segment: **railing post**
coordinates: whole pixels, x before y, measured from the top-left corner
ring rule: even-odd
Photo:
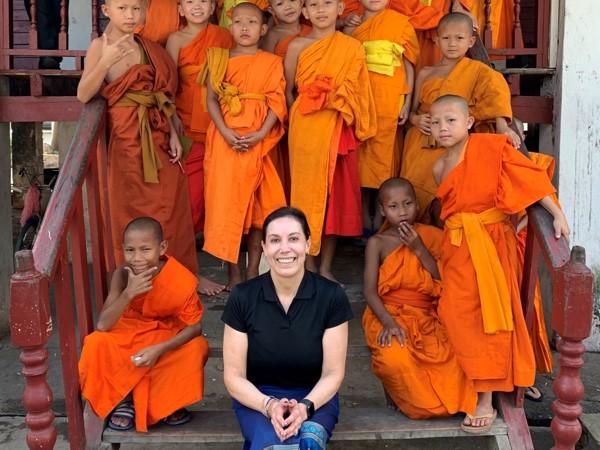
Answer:
[[[485,23],[485,27],[483,35],[484,44],[486,48],[493,48],[493,34],[491,18],[492,12],[492,0],[485,0],[484,7]]]
[[[32,49],[38,49],[37,14],[37,9],[36,0],[31,0],[30,5],[30,15],[31,19],[29,35],[29,47]]]
[[[68,35],[67,31],[68,11],[68,2],[65,0],[60,0],[60,18],[59,41],[59,49],[68,49]]]
[[[552,420],[551,427],[555,443],[553,450],[574,450],[582,430],[578,419],[582,412],[580,402],[584,394],[584,387],[580,375],[580,369],[583,365],[582,356],[585,350],[582,340],[589,336],[592,322],[593,292],[593,274],[585,264],[585,249],[575,245],[571,252],[570,260],[556,272],[553,278],[553,292],[552,327],[560,337],[558,348],[560,354],[559,359],[559,372],[553,384],[553,390],[557,398],[551,406],[555,416]]]
[[[524,48],[523,37],[522,33],[520,17],[521,11],[521,0],[514,0],[514,14],[513,37],[513,48],[517,49]]]
[[[48,352],[45,348],[52,329],[48,292],[48,284],[47,279],[34,269],[33,257],[31,250],[16,252],[16,271],[11,280],[11,295],[10,314],[11,340],[14,345],[22,349],[20,360],[24,366],[22,371],[26,381],[23,400],[27,412],[25,423],[29,429],[26,439],[28,447],[33,450],[50,450],[54,448],[57,432],[53,425],[54,415],[52,408],[53,394],[47,382],[48,360]]]

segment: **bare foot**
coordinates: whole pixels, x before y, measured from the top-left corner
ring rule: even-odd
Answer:
[[[386,407],[391,410],[395,411],[399,411],[399,409],[392,399],[387,391],[387,390],[384,389],[385,398],[386,402]]]
[[[474,415],[472,416],[467,415],[462,423],[471,430],[477,432],[477,428],[488,428],[495,418],[495,411],[492,405],[492,392],[483,392],[478,394],[478,403]]]
[[[197,291],[201,294],[205,295],[210,296],[216,295],[222,292],[225,288],[225,286],[219,283],[214,282],[205,277],[198,275],[198,282]]]
[[[319,272],[321,276],[330,280],[336,283],[341,284],[339,285],[343,288],[345,288],[344,284],[341,283],[335,278],[330,270],[322,269]]]

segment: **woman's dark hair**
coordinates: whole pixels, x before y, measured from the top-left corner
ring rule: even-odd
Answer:
[[[301,226],[304,235],[307,240],[310,236],[310,231],[308,223],[305,214],[300,210],[296,208],[290,207],[282,207],[272,212],[272,213],[267,216],[263,224],[262,233],[262,240],[266,242],[266,235],[267,229],[271,222],[280,218],[286,217],[290,217],[297,221]]]

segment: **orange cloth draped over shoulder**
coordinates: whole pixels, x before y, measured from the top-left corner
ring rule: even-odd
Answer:
[[[226,29],[209,23],[206,28],[200,32],[185,46],[180,49],[178,59],[179,83],[176,98],[177,113],[185,127],[185,135],[194,141],[185,162],[185,169],[188,179],[189,193],[195,233],[197,233],[203,229],[204,219],[204,161],[206,132],[211,119],[206,109],[206,86],[198,81],[201,70],[206,58],[206,50],[211,47],[230,48],[233,42],[231,35]]]
[[[463,161],[454,168],[440,186],[437,193],[442,205],[441,217],[445,222],[441,261],[441,272],[444,288],[439,302],[438,313],[446,328],[460,365],[468,377],[474,381],[477,392],[498,391],[512,391],[515,386],[533,386],[535,373],[535,361],[521,306],[519,281],[521,277],[515,230],[507,216],[518,212],[555,191],[545,171],[515,149],[506,136],[491,134],[472,134],[468,141]],[[499,323],[498,315],[489,316],[489,311],[496,311],[494,302],[508,308],[504,325],[496,327],[495,332],[485,331],[490,325]],[[491,275],[484,270],[495,265],[501,267]],[[453,223],[453,229],[449,229],[449,223]],[[491,242],[491,248],[484,243]]]
[[[343,139],[344,126],[361,141],[374,136],[376,129],[376,119],[374,102],[370,87],[364,49],[357,40],[338,32],[331,35],[315,42],[302,51],[298,59],[295,81],[299,94],[290,111],[289,140],[291,183],[291,205],[300,209],[306,214],[311,232],[311,246],[308,253],[315,255],[319,254],[327,209],[335,209],[336,205],[328,203],[328,197],[332,192],[339,153],[341,159],[351,155],[347,148],[341,148],[340,143]],[[358,208],[360,212],[360,193],[358,183],[346,195],[357,196]],[[358,175],[357,161],[354,169]],[[347,164],[346,169],[353,170]]]
[[[243,55],[230,58],[227,50],[212,48],[207,53],[207,66],[211,85],[219,97],[221,109],[226,126],[242,135],[259,130],[263,124],[270,109],[277,117],[277,121],[265,138],[247,152],[240,152],[231,148],[211,121],[207,134],[207,150],[205,160],[206,217],[204,231],[204,250],[219,258],[232,263],[237,263],[242,236],[252,228],[261,229],[263,221],[270,212],[286,204],[283,188],[269,154],[276,146],[284,131],[283,124],[287,117],[283,64],[280,57],[260,50],[254,55]]]
[[[108,149],[108,195],[113,243],[117,264],[123,264],[122,242],[124,228],[131,220],[143,216],[153,217],[163,225],[165,239],[169,242],[169,252],[195,274],[198,270],[192,219],[189,203],[187,179],[178,166],[168,160],[170,128],[167,118],[169,99],[174,98],[177,84],[177,73],[175,64],[165,50],[158,44],[137,36],[147,60],[131,67],[128,71],[103,87],[100,94],[108,101],[108,122],[110,135]],[[141,138],[142,122],[139,116],[140,112],[146,115],[154,148],[150,150],[150,156],[157,160],[158,182],[145,182],[146,161],[146,150]],[[127,100],[137,94],[149,101],[155,100],[154,104],[148,106],[123,104],[122,99]],[[166,99],[166,104],[159,104],[159,98]]]
[[[407,82],[404,64],[404,59],[415,65],[418,58],[419,48],[415,32],[407,17],[391,10],[385,10],[365,21],[351,34],[365,46],[370,83],[375,103],[377,119],[377,134],[361,144],[359,154],[360,183],[362,187],[379,188],[382,182],[393,176],[397,176],[400,164],[400,150],[397,139],[398,121],[399,114],[404,104],[405,95],[412,92]]]
[[[149,0],[145,13],[145,20],[143,25],[137,27],[136,32],[145,38],[164,46],[170,34],[178,30],[180,25],[180,18],[178,10],[178,0]]]
[[[287,52],[287,50],[291,41],[298,37],[302,37],[306,36],[311,32],[312,28],[310,25],[305,24],[301,24],[301,29],[299,33],[287,36],[283,38],[279,41],[275,47],[274,52],[277,56],[284,58]]]
[[[552,373],[553,361],[546,328],[544,312],[539,277],[536,277],[536,283],[534,293],[532,330],[530,334],[535,358],[537,371],[541,373]],[[529,157],[534,163],[546,171],[549,179],[553,178],[555,167],[555,161],[553,157],[545,154],[530,152]],[[517,235],[518,253],[521,273],[523,272],[523,268],[527,238],[527,228],[523,228]],[[557,196],[553,194],[553,199],[557,205],[559,205]]]
[[[460,412],[473,413],[477,400],[477,393],[472,382],[467,378],[459,365],[447,336],[447,332],[437,316],[435,302],[441,291],[441,282],[432,278],[431,274],[423,267],[418,258],[408,247],[402,245],[386,256],[379,270],[378,293],[386,309],[398,324],[406,330],[407,340],[402,348],[394,337],[391,347],[378,345],[377,338],[384,326],[368,306],[363,316],[363,326],[367,343],[370,348],[373,372],[382,382],[386,391],[396,405],[404,414],[413,419],[450,415]],[[434,258],[439,259],[442,245],[442,231],[432,226],[415,224],[415,229]]]
[[[509,87],[506,81],[501,74],[483,63],[464,57],[459,61],[446,78],[429,78],[422,84],[420,92],[413,94],[418,96],[419,107],[417,114],[429,113],[432,103],[439,97],[445,95],[457,95],[466,99],[469,105],[469,111],[475,120],[474,130],[478,132],[494,132],[495,122],[496,117],[504,117],[510,122],[512,118],[511,99]],[[414,185],[421,212],[425,211],[435,196],[437,185],[433,176],[432,169],[433,163],[443,154],[443,149],[438,148],[433,138],[423,134],[417,127],[411,127],[405,136],[401,170],[401,176],[406,178]]]
[[[164,353],[153,367],[135,367],[130,358],[144,348],[164,342],[172,338],[187,326],[198,323],[202,319],[203,309],[196,291],[197,277],[172,257],[168,257],[167,261],[153,280],[151,291],[133,299],[110,331],[96,331],[85,337],[79,364],[79,370],[82,394],[98,417],[105,418],[131,391],[134,405],[136,430],[146,432],[148,427],[181,408],[201,400],[203,396],[204,374],[203,368],[208,357],[208,345],[205,337],[197,336],[180,347]]]

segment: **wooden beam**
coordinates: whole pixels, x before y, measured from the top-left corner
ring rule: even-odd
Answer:
[[[10,298],[10,278],[13,272],[13,244],[12,223],[11,180],[10,129],[9,123],[0,123],[0,236],[4,236],[0,241],[0,337],[6,336],[8,329],[8,313]],[[8,92],[8,80],[4,77],[0,77],[0,95]]]
[[[18,97],[1,97],[0,106],[0,122],[33,122],[56,121],[78,121],[82,110],[83,105],[74,97],[67,96],[61,97],[41,96],[43,97],[22,96]]]
[[[549,124],[553,123],[553,103],[554,101],[552,97],[526,96],[516,96],[512,98],[513,116],[517,117],[522,121],[526,123],[538,123]]]

